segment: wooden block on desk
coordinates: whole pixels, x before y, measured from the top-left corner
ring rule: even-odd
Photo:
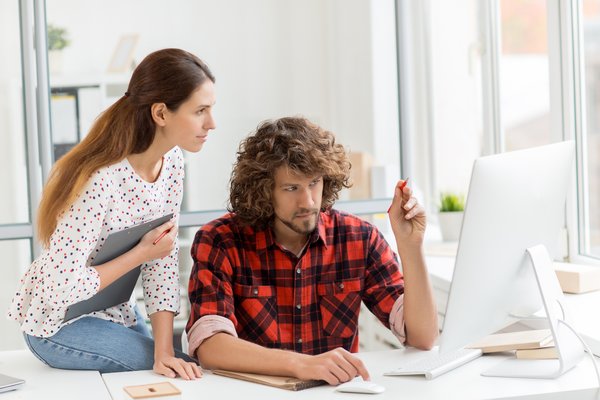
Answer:
[[[174,399],[181,399],[181,391],[170,382],[161,382],[157,383],[133,386],[127,386],[123,388],[130,398],[135,400],[140,399],[147,399],[160,398],[161,400]]]
[[[600,268],[586,265],[566,263],[554,262],[554,268],[563,292],[570,293],[583,293],[600,289]]]

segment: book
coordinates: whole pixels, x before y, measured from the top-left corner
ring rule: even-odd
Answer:
[[[297,391],[309,388],[326,384],[326,382],[321,380],[304,380],[292,377],[277,376],[240,372],[221,370],[212,370],[214,374],[238,379],[246,381],[270,386],[288,390]]]
[[[542,329],[538,330],[530,330],[505,333],[499,333],[490,335],[477,342],[470,344],[467,348],[481,349],[484,354],[488,353],[508,351],[523,349],[533,349],[547,346],[554,341],[552,335],[549,329]]]
[[[548,347],[539,348],[531,349],[522,349],[516,350],[516,359],[558,359],[558,354],[554,346],[550,346]]]

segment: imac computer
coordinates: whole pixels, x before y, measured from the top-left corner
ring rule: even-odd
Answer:
[[[546,249],[553,251],[557,248],[561,230],[565,223],[565,203],[573,172],[575,147],[573,142],[567,141],[540,147],[483,157],[474,162],[442,332],[439,339],[438,360],[449,356],[449,362],[437,371],[443,373],[452,368],[452,354],[524,317],[530,316],[547,306],[554,317],[555,301],[562,294]],[[556,377],[579,361],[583,354],[577,347],[576,354],[564,365],[559,365],[553,360],[529,374],[532,365],[522,368],[526,363],[490,372],[491,376],[516,376],[546,378]],[[410,367],[387,373],[385,375],[409,375]],[[467,361],[478,355],[470,354]],[[517,362],[530,360],[513,360]]]

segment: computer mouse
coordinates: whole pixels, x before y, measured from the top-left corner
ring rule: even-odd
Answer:
[[[372,394],[377,394],[385,392],[385,387],[375,383],[368,381],[354,380],[338,385],[335,390],[339,392],[357,393]]]

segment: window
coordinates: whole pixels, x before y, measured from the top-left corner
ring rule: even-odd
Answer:
[[[504,150],[509,151],[547,144],[561,139],[562,137],[552,138],[550,111],[550,93],[547,18],[548,13],[546,0],[500,0],[501,28],[500,86],[502,127],[504,131]]]
[[[0,24],[2,31],[0,38],[0,50],[2,54],[2,61],[0,65],[0,157],[3,163],[3,171],[0,175],[0,185],[2,192],[0,199],[0,253],[2,257],[0,292],[0,309],[4,314],[9,306],[16,288],[16,283],[25,269],[31,262],[31,239],[9,240],[13,238],[31,235],[29,204],[28,172],[26,155],[23,98],[23,76],[21,60],[21,44],[19,18],[19,1],[5,1],[0,3]],[[0,343],[0,350],[10,350],[24,347],[22,336],[15,323],[0,317],[0,331],[3,339]]]
[[[0,37],[0,45],[3,61],[0,65],[0,158],[3,162],[3,168],[11,173],[4,172],[0,174],[0,187],[4,188],[0,197],[0,224],[25,223],[29,221],[28,209],[21,206],[28,203],[28,185],[25,143],[25,131],[23,123],[23,78],[21,66],[21,50],[19,26],[19,3],[14,1],[0,3],[0,25],[3,33]]]
[[[599,116],[600,102],[600,59],[598,55],[600,51],[600,0],[583,0],[581,4],[581,21],[582,43],[580,47],[583,52],[580,59],[582,75],[582,105],[583,117],[581,134],[582,152],[582,169],[581,173],[583,185],[581,191],[581,197],[579,205],[580,217],[579,221],[580,225],[579,251],[582,255],[600,258],[600,120]]]

